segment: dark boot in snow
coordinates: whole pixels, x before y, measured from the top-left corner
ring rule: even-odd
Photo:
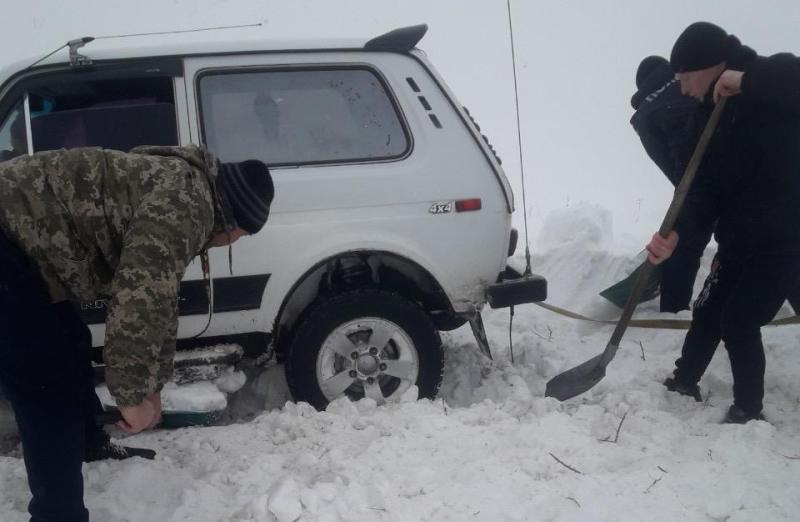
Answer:
[[[694,398],[695,402],[702,402],[702,398],[698,384],[688,384],[680,382],[673,377],[668,377],[663,383],[664,385],[669,391],[676,392],[682,395]]]
[[[763,414],[759,413],[755,414],[747,412],[738,406],[734,404],[729,409],[723,422],[730,424],[745,424],[752,420],[765,420]]]
[[[100,446],[87,449],[84,461],[88,463],[106,459],[123,460],[134,457],[139,457],[150,460],[154,459],[156,452],[150,449],[129,447],[118,445],[111,441],[107,441],[106,443]]]

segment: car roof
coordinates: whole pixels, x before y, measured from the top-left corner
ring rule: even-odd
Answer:
[[[371,39],[364,38],[334,39],[274,39],[252,38],[234,40],[210,39],[207,35],[189,34],[150,34],[92,38],[86,37],[89,41],[75,50],[92,61],[102,61],[200,55],[207,55],[254,52],[362,51],[409,52],[428,30],[425,24],[396,29]],[[40,55],[17,61],[0,69],[0,86],[15,75],[33,66],[39,67],[66,65],[70,63],[70,47],[66,43],[61,49],[49,55],[45,52]]]
[[[177,41],[170,39],[155,41],[149,39],[143,44],[141,38],[130,38],[129,43],[119,40],[95,40],[78,49],[79,53],[94,61],[109,60],[121,60],[135,58],[154,58],[158,57],[219,54],[260,51],[266,52],[347,49],[363,49],[366,40],[254,40],[216,41]],[[45,53],[14,62],[0,70],[0,82],[20,71],[34,64],[41,66],[70,64],[69,50],[66,46],[45,59],[39,61]]]

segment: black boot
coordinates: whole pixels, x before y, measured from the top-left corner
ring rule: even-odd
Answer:
[[[128,447],[119,445],[109,440],[103,445],[96,447],[88,448],[83,462],[91,462],[108,459],[119,460],[123,460],[134,457],[139,457],[150,460],[154,459],[156,452],[152,449]]]
[[[702,398],[698,384],[687,384],[679,381],[673,377],[668,377],[663,383],[664,385],[669,391],[676,392],[682,395],[694,398],[695,402],[702,402]]]
[[[734,404],[729,409],[723,422],[730,424],[745,424],[752,420],[765,420],[764,416],[760,412],[755,414],[747,412],[741,408]]]

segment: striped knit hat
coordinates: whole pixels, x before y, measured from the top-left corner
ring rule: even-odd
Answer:
[[[220,194],[226,219],[230,228],[242,228],[250,234],[255,234],[263,227],[267,220],[271,203],[274,196],[274,187],[268,168],[263,162],[256,160],[249,160],[237,163],[219,163],[218,168],[218,175],[216,179],[216,187]]]

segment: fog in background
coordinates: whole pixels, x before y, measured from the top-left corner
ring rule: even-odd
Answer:
[[[635,69],[642,57],[655,53],[667,56],[676,37],[691,21],[710,20],[722,26],[763,55],[783,51],[800,52],[800,2],[793,0],[758,2],[740,0],[602,1],[580,0],[541,2],[515,0],[511,2],[516,46],[528,215],[534,251],[544,218],[550,211],[590,203],[612,212],[615,243],[626,248],[642,245],[660,223],[671,196],[671,186],[646,156],[629,124]],[[427,22],[431,30],[418,46],[426,51],[459,99],[471,111],[502,158],[506,173],[514,188],[516,204],[515,225],[522,229],[522,191],[517,139],[507,5],[504,0],[407,0],[399,3],[380,0],[214,0],[143,0],[122,2],[109,0],[37,1],[6,3],[0,26],[0,66],[26,57],[44,55],[72,38],[187,29],[263,22],[262,27],[190,34],[195,39],[371,37],[401,26]],[[136,37],[142,43],[156,43],[165,36]],[[97,41],[87,46],[84,52],[90,57],[92,46],[106,43]]]

